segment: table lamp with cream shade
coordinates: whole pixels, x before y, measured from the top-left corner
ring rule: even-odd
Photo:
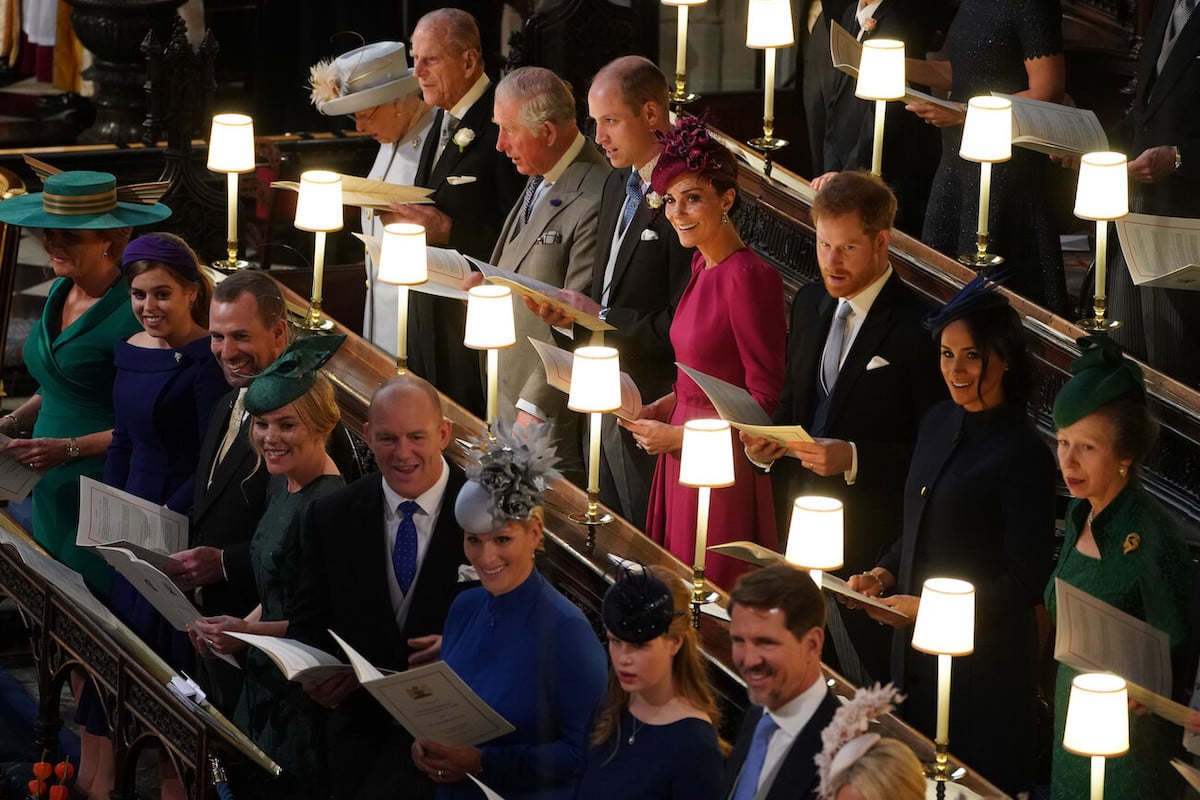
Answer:
[[[483,284],[469,289],[464,338],[464,344],[468,349],[487,350],[487,429],[489,437],[493,438],[497,415],[499,359],[499,350],[512,346],[516,343],[513,309],[511,291],[508,287],[490,284]]]
[[[670,102],[674,110],[678,113],[683,106],[699,98],[697,94],[686,91],[687,37],[690,7],[704,5],[708,0],[661,0],[663,6],[677,7],[677,39],[675,77],[674,89],[670,97]]]
[[[871,173],[877,176],[881,176],[883,136],[887,101],[902,99],[906,92],[905,77],[905,49],[903,41],[888,39],[869,39],[863,43],[862,55],[856,84],[855,95],[862,99],[875,101],[873,148]]]
[[[407,332],[409,298],[409,287],[425,283],[428,279],[426,232],[424,226],[408,223],[393,223],[384,226],[377,278],[381,282],[397,286],[397,374],[407,373]]]
[[[1090,800],[1104,800],[1104,785],[1105,758],[1123,755],[1129,751],[1128,718],[1128,699],[1126,682],[1118,676],[1105,673],[1083,673],[1073,679],[1070,692],[1063,736],[1063,746],[1066,751],[1091,758]]]
[[[988,252],[988,220],[990,200],[991,164],[1010,160],[1012,155],[1012,105],[1010,100],[989,96],[978,96],[969,99],[959,154],[963,159],[979,163],[981,168],[976,252],[960,255],[958,260],[965,265],[978,269],[997,265],[1003,262],[1003,257]]]
[[[732,486],[735,481],[731,428],[728,422],[718,419],[696,419],[685,422],[680,459],[679,484],[699,489],[694,554],[692,599],[693,609],[693,625],[699,629],[700,607],[710,599],[703,587],[704,579],[711,489]]]
[[[1074,213],[1078,218],[1096,221],[1095,285],[1092,318],[1080,320],[1076,324],[1085,330],[1102,332],[1120,327],[1120,321],[1106,319],[1107,293],[1107,242],[1109,221],[1119,219],[1129,214],[1127,157],[1118,152],[1092,152],[1081,158]]]
[[[841,568],[844,563],[844,508],[842,502],[834,498],[818,496],[801,496],[794,499],[785,555],[787,561],[803,569],[808,569],[818,588],[823,588],[823,571]]]
[[[315,242],[312,287],[310,306],[301,326],[309,330],[324,330],[332,327],[332,321],[323,318],[321,313],[326,236],[328,232],[340,230],[343,226],[343,209],[341,175],[319,169],[302,172],[294,222],[295,228],[315,233]]]
[[[568,406],[571,410],[588,414],[590,422],[589,435],[589,455],[586,512],[570,514],[570,520],[588,526],[588,538],[584,549],[591,550],[594,546],[596,526],[607,524],[614,519],[611,514],[601,512],[599,506],[600,447],[602,415],[620,409],[621,399],[619,354],[615,348],[604,346],[583,346],[574,350]]]
[[[950,771],[948,762],[950,695],[952,657],[970,655],[974,650],[975,614],[975,587],[969,582],[952,578],[930,578],[924,582],[911,642],[913,649],[938,656],[937,721],[935,740],[935,762],[930,769],[929,776],[940,782],[957,779],[959,775]]]
[[[795,45],[795,39],[790,0],[748,0],[746,47],[753,49],[763,49],[765,58],[763,136],[750,140],[749,144],[756,149],[765,153],[769,159],[772,152],[789,144],[774,135],[774,110],[776,67],[776,49],[783,47],[789,47]]]
[[[239,174],[251,172],[255,169],[255,157],[253,123],[251,117],[241,114],[228,113],[213,115],[208,150],[207,167],[210,171],[227,174],[227,241],[228,259],[215,262],[212,267],[224,270],[246,269],[248,262],[238,258],[238,239],[237,216]]]

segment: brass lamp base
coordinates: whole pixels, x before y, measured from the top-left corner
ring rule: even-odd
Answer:
[[[694,628],[699,630],[702,613],[701,608],[705,603],[715,602],[718,596],[716,592],[706,592],[704,586],[704,579],[705,571],[703,567],[694,567],[693,571],[692,594],[692,623]]]
[[[781,149],[790,143],[786,140],[769,135],[763,135],[765,136],[752,139],[747,143],[754,149],[769,155],[773,151]]]
[[[674,90],[669,98],[669,103],[673,111],[680,113],[683,109],[683,107],[699,99],[700,95],[696,93],[687,91],[686,86],[686,79],[684,73],[676,73]]]
[[[1075,324],[1079,327],[1090,332],[1105,334],[1120,327],[1123,323],[1118,320],[1111,320],[1106,318],[1106,298],[1102,296],[1096,296],[1093,303],[1094,317],[1078,320]]]
[[[958,258],[958,262],[978,270],[988,267],[994,267],[1004,262],[1004,257],[987,252],[988,242],[988,235],[980,232],[977,236],[977,250],[973,253],[962,253]]]
[[[966,776],[967,770],[963,767],[951,768],[948,759],[948,742],[935,742],[935,762],[923,764],[925,777],[938,783],[938,797],[944,797],[944,784],[950,782],[957,782]]]
[[[241,259],[222,259],[212,262],[211,266],[215,269],[224,272],[231,272],[250,268],[250,264],[247,260]]]
[[[303,319],[296,323],[297,327],[305,330],[314,331],[324,331],[333,329],[333,321],[323,317],[321,313],[321,306],[320,302],[312,302],[309,307]]]
[[[589,491],[586,511],[571,513],[568,518],[576,523],[587,527],[587,537],[584,547],[584,553],[589,556],[594,553],[597,527],[611,523],[615,518],[612,514],[601,510],[598,501],[598,494]]]

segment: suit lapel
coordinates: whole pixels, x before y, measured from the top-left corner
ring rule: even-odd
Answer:
[[[818,302],[812,335],[804,338],[802,350],[797,354],[796,367],[793,374],[803,384],[795,387],[798,393],[797,397],[803,399],[797,404],[798,418],[804,424],[809,424],[816,407],[815,381],[819,380],[820,359],[838,301],[827,294]]]
[[[892,275],[876,299],[861,326],[844,361],[830,398],[826,429],[832,428],[846,399],[851,393],[856,380],[864,373],[870,360],[892,328],[895,292],[898,288],[898,276]]]
[[[1200,11],[1193,13],[1179,35],[1162,71],[1155,80],[1147,109],[1147,117],[1152,116],[1166,101],[1171,94],[1171,90],[1178,84],[1178,79],[1200,50]],[[1153,61],[1157,63],[1157,55],[1161,50],[1161,36]],[[1164,2],[1160,4],[1170,8],[1174,3]]]
[[[565,211],[581,194],[579,188],[582,176],[586,174],[589,164],[581,158],[570,164],[533,211],[529,220],[503,247],[504,259],[507,264],[516,264],[518,273],[529,252],[548,229],[556,217]],[[523,196],[514,207],[505,226],[506,235],[512,236],[512,229],[516,224],[516,215],[523,205]]]
[[[612,250],[612,245],[618,220],[624,207],[625,194],[624,187],[633,168],[614,170],[608,177],[598,215],[597,240],[597,254],[593,271],[592,298],[599,303],[603,290],[604,279]],[[636,219],[630,225],[636,224]],[[621,254],[618,250],[618,260]]]
[[[198,462],[199,468],[196,477],[197,490],[193,512],[193,524],[205,513],[217,494],[208,488],[208,479],[211,474],[218,449],[227,429],[229,417],[236,399],[237,390],[235,389],[223,397],[219,402],[220,413],[214,413],[210,420],[200,449]]]
[[[482,146],[473,142],[461,148],[453,142],[453,133],[450,140],[447,144],[432,171],[430,182],[431,188],[439,187],[463,159],[473,146]],[[492,111],[494,85],[489,85],[486,91],[468,110],[454,131],[469,129],[475,132],[478,138],[479,131],[490,122]]]
[[[610,294],[615,291],[621,280],[631,263],[635,252],[641,240],[641,235],[643,231],[652,229],[652,215],[657,216],[657,211],[648,207],[645,202],[641,202],[638,206],[627,230],[619,246],[611,283]],[[656,231],[659,236],[663,235]]]
[[[429,135],[426,139],[418,165],[414,180],[415,185],[430,188],[435,188],[430,180],[432,172],[434,160],[439,142],[443,120],[446,112],[438,108]]]
[[[821,735],[831,720],[840,703],[828,689],[816,711],[793,741],[780,767],[776,772],[764,800],[800,800],[811,797],[817,786],[817,768],[813,757],[822,751]]]

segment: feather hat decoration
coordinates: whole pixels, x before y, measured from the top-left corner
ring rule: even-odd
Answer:
[[[865,687],[858,690],[853,699],[837,710],[828,726],[822,732],[823,750],[813,758],[818,768],[819,779],[818,800],[833,800],[836,793],[836,778],[874,746],[881,738],[879,734],[868,732],[871,722],[881,716],[890,712],[904,699],[892,683],[881,687],[878,683],[871,687]]]
[[[456,519],[465,531],[477,533],[491,533],[502,529],[510,520],[528,520],[534,509],[541,505],[544,494],[550,482],[561,474],[555,468],[558,458],[548,425],[536,424],[518,426],[498,421],[495,427],[495,441],[479,441],[472,447],[471,456],[474,462],[465,468],[468,480],[460,491],[455,504]]]
[[[937,334],[952,322],[983,311],[1008,305],[1007,298],[997,290],[1007,277],[1005,269],[991,272],[982,271],[966,284],[940,309],[926,315],[922,322],[924,328]]]

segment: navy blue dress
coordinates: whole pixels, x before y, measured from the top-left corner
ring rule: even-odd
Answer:
[[[445,624],[442,657],[479,696],[514,726],[516,731],[482,745],[482,780],[507,800],[573,800],[582,771],[592,715],[606,688],[607,659],[595,633],[581,612],[534,570],[521,586],[495,597],[482,588],[471,589],[456,597]],[[471,781],[438,785],[438,800],[479,800],[479,790]]]
[[[589,748],[577,800],[720,800],[723,758],[719,748],[716,731],[708,721],[691,717],[665,725],[650,725],[634,719],[627,709],[621,713],[618,734],[610,741]]]

